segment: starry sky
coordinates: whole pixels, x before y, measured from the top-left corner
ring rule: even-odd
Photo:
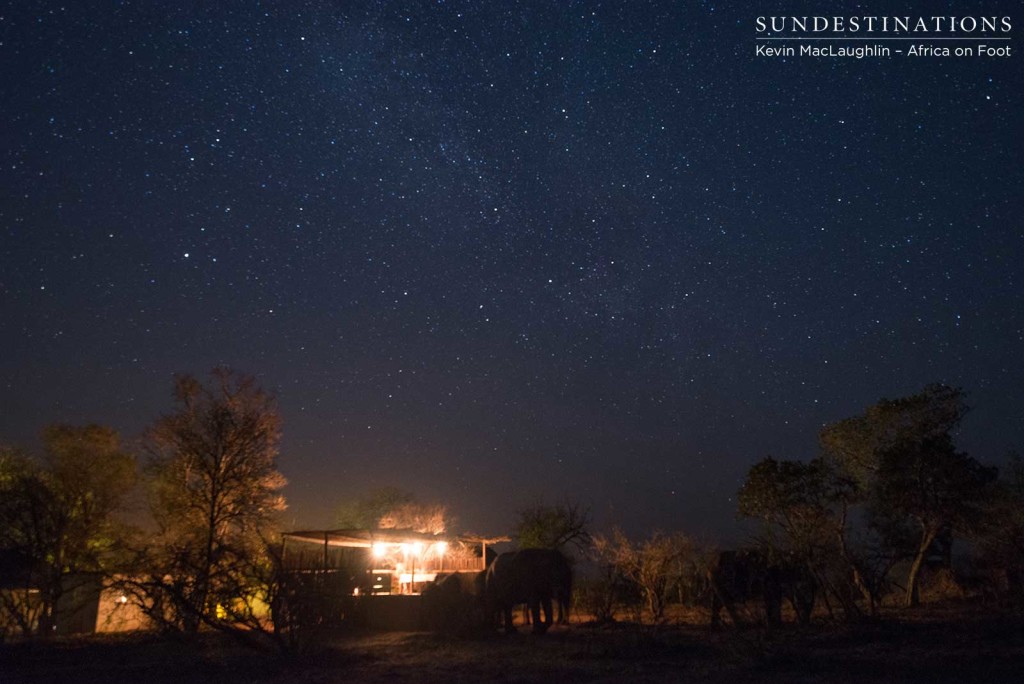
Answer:
[[[990,464],[1023,447],[1024,82],[1021,59],[835,59],[755,57],[756,16],[813,13],[825,3],[599,2],[19,2],[0,10],[0,440],[32,447],[47,422],[104,422],[133,440],[171,403],[172,374],[228,365],[251,373],[277,395],[285,427],[279,466],[288,478],[289,526],[330,527],[337,504],[376,487],[396,486],[450,505],[464,530],[506,533],[518,507],[569,497],[591,505],[596,524],[728,536],[735,528],[735,493],[750,465],[764,456],[811,458],[821,425],[858,413],[879,398],[907,395],[934,381],[964,386],[974,407],[960,434],[960,446]],[[1007,14],[1024,25],[1018,2],[828,3],[829,14]]]

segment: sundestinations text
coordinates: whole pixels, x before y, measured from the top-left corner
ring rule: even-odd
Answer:
[[[860,32],[875,33],[972,33],[976,32],[993,33],[1009,33],[1012,29],[1011,16],[982,16],[932,16],[928,17],[894,16],[760,16],[755,19],[756,33],[856,33]]]

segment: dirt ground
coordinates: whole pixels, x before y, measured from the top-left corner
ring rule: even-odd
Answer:
[[[524,627],[519,635],[464,639],[421,633],[366,633],[334,636],[313,654],[293,662],[271,653],[247,649],[214,634],[197,641],[176,641],[145,634],[104,636],[0,645],[0,682],[6,684],[57,682],[208,682],[212,683],[473,682],[759,682],[1024,682],[1024,620],[1018,615],[991,612],[969,604],[949,603],[886,615],[883,619],[853,626],[822,623],[802,630],[790,624],[776,630],[716,628],[682,622],[656,627],[631,624],[558,626],[542,637],[531,636]]]

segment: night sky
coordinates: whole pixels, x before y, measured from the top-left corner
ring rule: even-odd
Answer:
[[[811,458],[821,425],[858,413],[879,398],[906,395],[936,381],[965,387],[973,407],[959,444],[982,461],[999,464],[1011,448],[1024,449],[1024,192],[1024,72],[1019,54],[1008,58],[772,59],[754,56],[754,20],[759,15],[815,13],[814,3],[608,2],[37,2],[18,0],[0,10],[0,438],[33,448],[41,426],[55,421],[108,423],[132,440],[171,405],[172,375],[226,365],[252,373],[277,396],[285,424],[279,467],[288,478],[289,527],[331,527],[337,504],[376,487],[396,486],[450,505],[465,530],[507,533],[515,508],[569,496],[592,506],[596,524],[727,536],[735,528],[735,493],[750,465],[764,456]],[[1019,2],[828,3],[828,14],[977,14],[1024,19]]]

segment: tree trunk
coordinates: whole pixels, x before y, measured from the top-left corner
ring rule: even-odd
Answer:
[[[868,602],[871,616],[876,616],[877,612],[874,593],[864,580],[857,561],[849,550],[845,537],[844,526],[845,528],[845,513],[843,525],[838,532],[838,539],[842,556],[850,568],[852,581],[864,599]],[[851,607],[846,605],[848,601],[844,603],[844,609],[849,618]],[[852,609],[855,613],[859,614],[857,607],[853,604]]]
[[[905,599],[904,603],[905,607],[914,607],[918,606],[920,602],[918,582],[921,568],[922,568],[928,551],[937,534],[935,530],[927,528],[923,531],[920,545],[911,566],[908,576]]]

